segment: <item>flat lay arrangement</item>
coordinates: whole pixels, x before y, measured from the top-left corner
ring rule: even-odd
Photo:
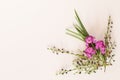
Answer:
[[[80,50],[80,48],[78,53],[75,53],[65,49],[66,48],[57,48],[56,46],[50,47],[47,49],[49,50],[53,52],[53,53],[60,54],[60,53],[63,54],[69,54],[77,57],[73,60],[72,65],[75,66],[69,69],[65,69],[63,68],[58,71],[57,74],[66,74],[70,72],[72,72],[76,74],[86,73],[87,74],[96,73],[97,70],[101,70],[106,71],[107,66],[112,66],[112,64],[115,60],[113,58],[115,55],[112,51],[115,49],[116,45],[112,38],[112,34],[111,36],[113,25],[113,21],[111,20],[111,16],[109,16],[105,34],[103,35],[104,39],[103,40],[99,40],[94,37],[96,36],[94,36],[87,31],[80,18],[76,10],[73,12],[75,12],[75,16],[76,22],[77,23],[73,24],[74,28],[76,31],[68,29],[66,29],[67,33],[66,31],[67,34],[76,38],[85,43],[85,48],[84,50]]]

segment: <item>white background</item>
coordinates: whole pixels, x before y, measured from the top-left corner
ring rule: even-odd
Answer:
[[[0,0],[0,80],[119,80],[120,78],[120,52],[119,48],[120,40],[119,32],[120,30],[120,1],[118,0]],[[112,67],[107,68],[106,72],[101,71],[97,71],[97,73],[95,74],[88,75],[84,74],[78,75],[74,75],[70,74],[62,76],[57,76],[55,75],[56,71],[63,67],[68,66],[74,57],[73,57],[69,55],[62,55],[58,56],[54,54],[53,54],[46,49],[48,46],[55,45],[58,47],[63,48],[61,47],[71,50],[81,49],[80,47],[84,45],[78,40],[65,34],[65,29],[68,28],[72,27],[73,22],[75,22],[74,15],[74,10],[75,8],[78,12],[83,22],[90,34],[94,35],[98,39],[103,39],[104,34],[107,24],[107,20],[109,15],[111,15],[114,22],[113,35],[114,41],[115,39],[117,43],[117,47],[114,52],[116,55],[115,59],[116,61],[113,65]]]

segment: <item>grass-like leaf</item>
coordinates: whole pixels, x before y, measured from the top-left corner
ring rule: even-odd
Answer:
[[[89,35],[82,22],[80,19],[78,14],[76,10],[75,11],[75,17],[77,21],[79,24],[80,29],[86,34],[87,34],[87,37]]]
[[[67,30],[67,34],[68,34],[83,41],[85,41],[85,38],[90,35],[88,33],[81,21],[75,9],[75,16],[78,23],[79,24],[73,24],[73,25],[77,32],[72,31],[68,29],[65,30]]]
[[[76,24],[73,24],[78,33],[85,37],[88,35],[86,34],[82,31],[81,31],[80,27]]]
[[[79,39],[80,40],[84,41],[84,39],[85,37],[80,34],[75,32],[68,29],[65,30],[69,31],[65,33],[67,34],[74,37]]]

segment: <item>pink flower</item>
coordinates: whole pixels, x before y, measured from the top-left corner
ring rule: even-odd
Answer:
[[[89,44],[90,43],[94,43],[95,39],[93,36],[88,36],[87,38],[86,36],[85,42]]]
[[[87,36],[85,40],[86,44],[86,48],[87,47],[84,52],[85,52],[85,53],[88,58],[92,58],[93,55],[98,51],[102,52],[101,53],[101,54],[105,54],[106,50],[106,47],[103,41],[103,40],[96,41],[94,37],[92,36],[88,36],[88,38]]]
[[[95,45],[96,49],[99,49],[103,44],[104,46],[104,42],[101,40],[100,40],[96,42],[96,47]]]
[[[105,54],[106,48],[106,47],[103,41],[101,40],[100,40],[96,42],[96,44],[95,48],[98,50],[99,49],[102,54]]]
[[[86,47],[89,47],[89,45],[90,44],[86,43]]]
[[[87,47],[84,52],[85,52],[88,58],[91,58],[92,56],[93,55],[97,52],[91,47]]]
[[[92,58],[92,55],[88,53],[86,53],[86,55],[88,58]]]
[[[100,52],[103,54],[105,54],[106,50],[106,48],[103,44],[100,48]]]

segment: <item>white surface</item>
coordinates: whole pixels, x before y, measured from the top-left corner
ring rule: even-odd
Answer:
[[[119,73],[120,75],[120,48],[119,50],[120,38],[119,34],[120,28],[120,4],[119,6],[120,1],[118,0],[1,0],[0,3],[0,80],[119,80],[120,78]],[[78,12],[84,24],[88,30],[92,35],[96,36],[97,40],[103,38],[104,30],[106,28],[108,15],[112,15],[112,16],[114,23],[114,29],[113,31],[114,35],[114,39],[115,39],[117,43],[117,47],[115,51],[116,56],[115,59],[116,61],[112,67],[108,68],[106,72],[101,71],[97,71],[97,73],[96,74],[88,75],[84,74],[80,75],[74,75],[70,74],[62,76],[57,76],[56,77],[55,72],[62,67],[68,66],[68,65],[71,61],[73,57],[68,55],[64,55],[56,56],[56,55],[49,52],[46,48],[50,45],[55,45],[59,47],[64,47],[73,50],[80,47],[82,43],[78,40],[66,35],[65,33],[65,29],[71,27],[72,27],[73,22],[75,21],[74,16],[74,10],[75,8]]]

